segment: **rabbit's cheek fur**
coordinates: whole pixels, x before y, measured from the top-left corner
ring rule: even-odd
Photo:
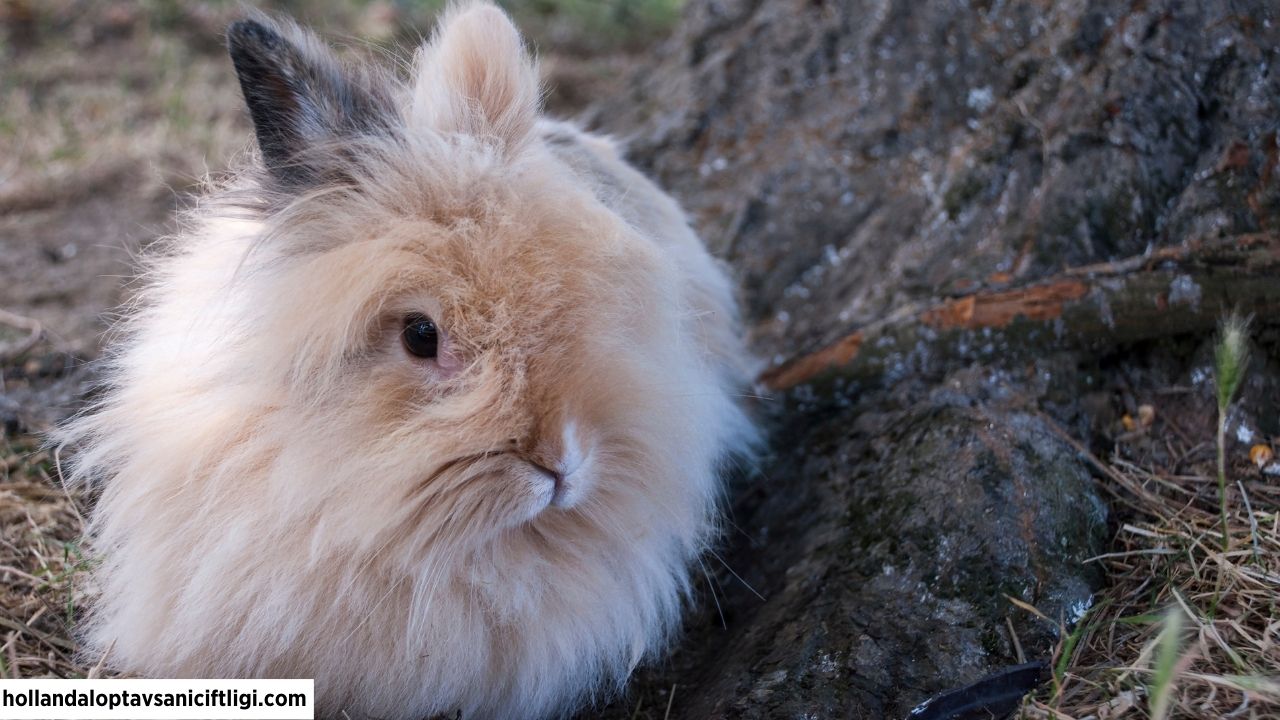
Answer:
[[[95,603],[80,631],[89,657],[124,672],[163,677],[314,677],[320,716],[416,720],[459,713],[468,720],[557,717],[618,690],[639,661],[662,653],[674,635],[690,585],[689,568],[715,536],[725,458],[748,452],[757,434],[738,400],[756,365],[743,345],[730,283],[671,198],[625,163],[608,140],[539,117],[537,71],[505,14],[484,2],[471,2],[449,11],[433,41],[418,52],[409,82],[361,66],[345,67],[310,33],[262,17],[232,25],[228,42],[259,141],[260,159],[221,185],[190,214],[181,234],[150,252],[144,284],[103,367],[106,389],[94,405],[62,429],[58,439],[74,447],[70,478],[100,490],[89,533],[100,563],[94,573]],[[402,343],[406,317],[431,317],[439,332],[435,358],[411,354]]]

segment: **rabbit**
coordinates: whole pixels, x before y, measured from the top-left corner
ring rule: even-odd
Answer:
[[[147,251],[138,290],[101,361],[102,388],[94,401],[56,433],[69,455],[67,479],[90,487],[97,499],[86,533],[98,564],[91,574],[92,607],[79,632],[88,656],[117,671],[155,677],[314,677],[319,716],[410,718],[557,718],[611,697],[640,663],[669,649],[691,591],[690,567],[716,538],[726,463],[753,453],[759,432],[742,398],[757,365],[745,345],[731,281],[724,266],[707,252],[675,201],[625,162],[615,141],[542,116],[537,65],[508,15],[487,1],[453,5],[402,73],[341,60],[314,35],[285,19],[255,14],[228,27],[228,46],[256,137],[256,147],[185,215],[179,232]]]

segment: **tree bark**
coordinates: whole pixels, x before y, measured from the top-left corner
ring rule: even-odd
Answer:
[[[1069,625],[1090,602],[1097,578],[1084,560],[1103,551],[1107,515],[1082,448],[1108,439],[1109,428],[1139,392],[1196,437],[1206,395],[1204,345],[1221,312],[1235,307],[1258,317],[1259,339],[1273,343],[1280,292],[1279,208],[1280,9],[1270,0],[1001,2],[831,0],[690,0],[677,37],[632,79],[628,93],[595,106],[595,120],[630,142],[634,159],[683,202],[700,233],[740,276],[753,346],[768,362],[760,411],[771,425],[770,452],[732,485],[724,541],[707,561],[684,639],[663,662],[642,672],[606,718],[901,718],[929,696],[1052,652],[1058,627],[1022,612],[1011,597]],[[1236,412],[1259,433],[1280,435],[1280,389],[1269,371],[1252,373]]]

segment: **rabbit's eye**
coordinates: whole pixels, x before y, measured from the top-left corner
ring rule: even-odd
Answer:
[[[438,331],[436,326],[430,318],[419,314],[413,314],[405,317],[402,338],[406,350],[412,355],[428,359],[436,358],[438,347]]]

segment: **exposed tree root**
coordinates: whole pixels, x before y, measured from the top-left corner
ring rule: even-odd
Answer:
[[[883,320],[855,329],[819,350],[801,354],[764,372],[759,380],[771,389],[785,390],[831,373],[857,376],[878,372],[923,344],[930,353],[962,356],[1000,353],[1016,335],[1021,349],[1086,347],[1097,349],[1179,333],[1210,330],[1224,311],[1235,308],[1269,322],[1280,314],[1280,233],[1258,233],[1211,240],[1197,240],[1120,261],[1068,269],[1058,275],[1017,288],[990,287],[934,303],[906,306]]]

